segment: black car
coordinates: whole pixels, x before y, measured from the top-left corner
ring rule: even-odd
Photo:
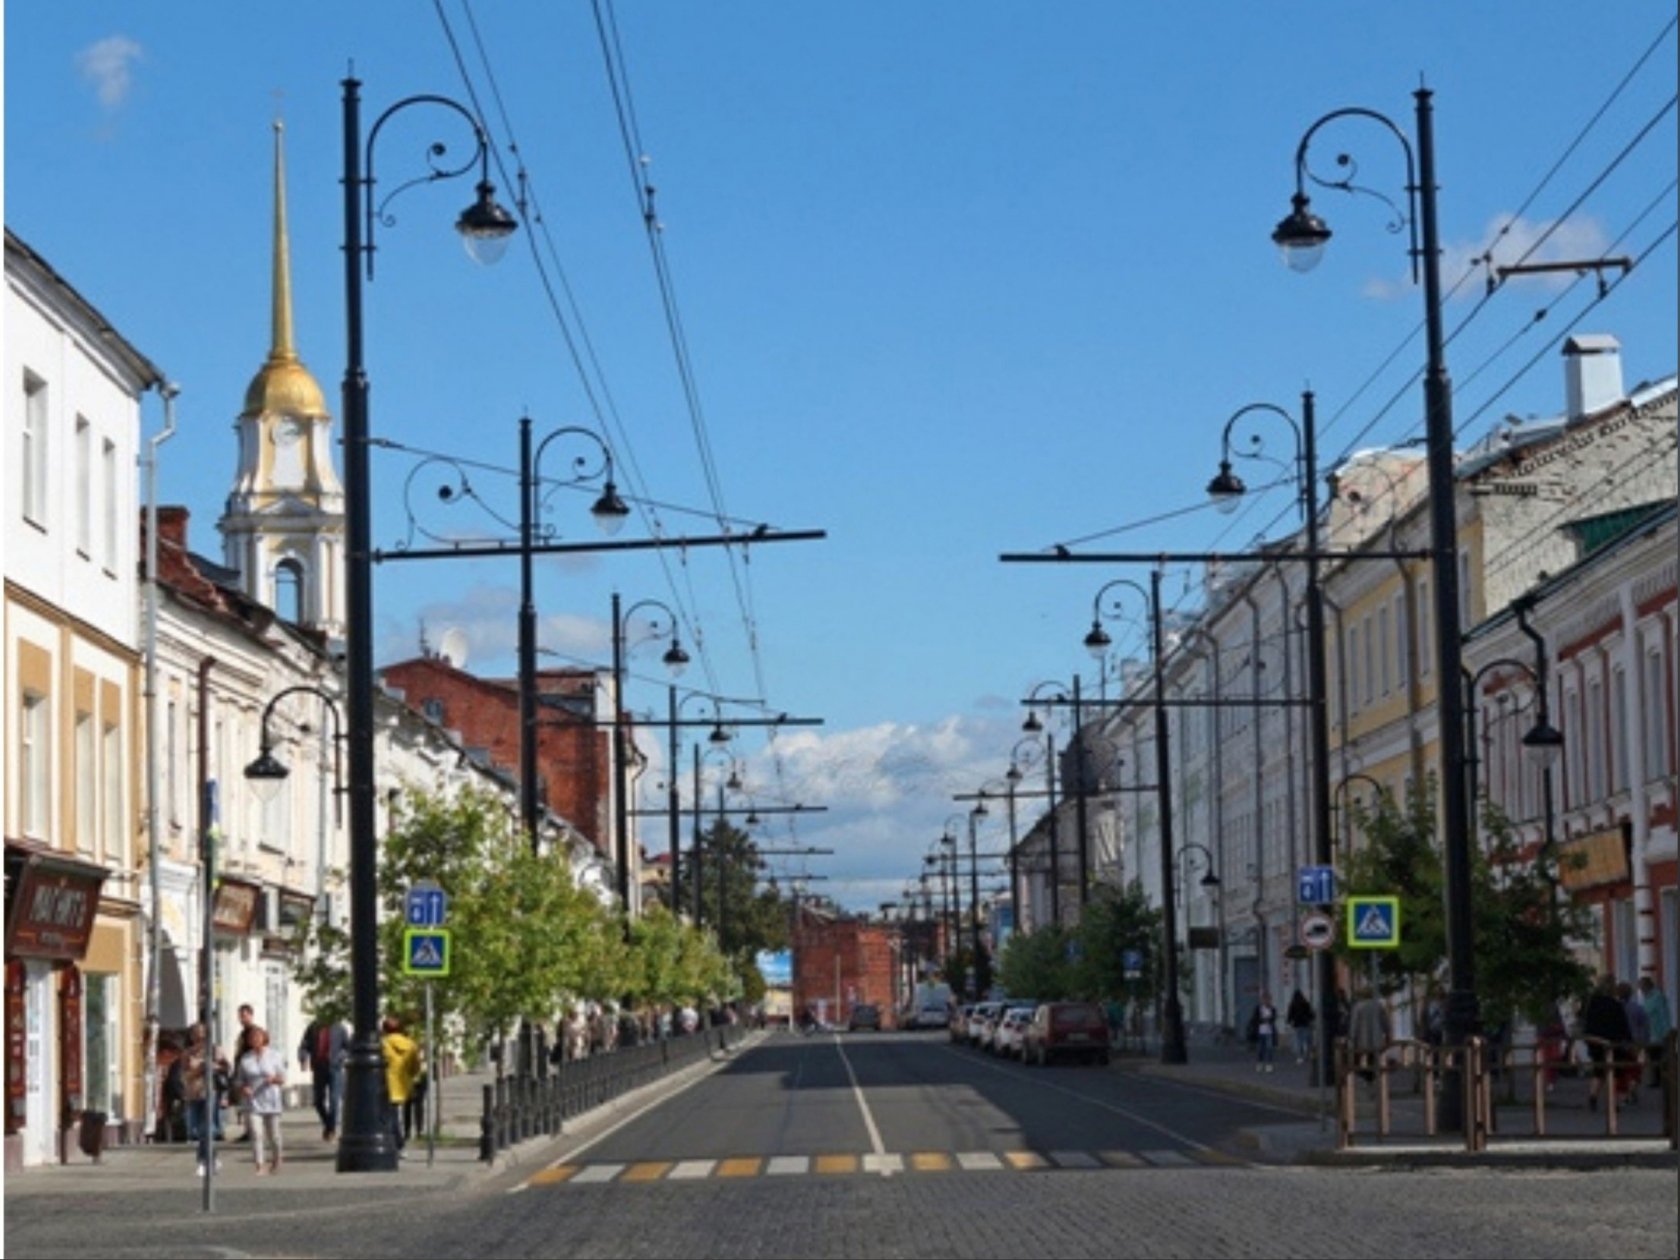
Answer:
[[[869,1029],[879,1031],[881,1027],[881,1019],[879,1007],[872,1004],[860,1004],[853,1007],[848,1021],[848,1031],[855,1031],[861,1029]]]

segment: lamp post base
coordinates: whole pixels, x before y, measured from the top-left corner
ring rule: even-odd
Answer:
[[[341,1106],[341,1133],[336,1162],[337,1172],[396,1172],[399,1167],[399,1153],[386,1114],[383,1055],[376,1042],[371,1047],[364,1041],[352,1045],[346,1066],[344,1095]]]
[[[1165,1008],[1163,1014],[1161,1044],[1161,1060],[1162,1064],[1182,1065],[1188,1062],[1182,1007],[1176,1002],[1171,1002]]]

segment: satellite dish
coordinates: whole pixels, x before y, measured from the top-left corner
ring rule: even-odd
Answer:
[[[450,627],[442,636],[437,655],[454,668],[463,670],[467,660],[468,646],[468,638],[464,630],[458,627]]]

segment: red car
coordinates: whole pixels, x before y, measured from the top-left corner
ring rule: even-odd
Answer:
[[[1045,1066],[1058,1057],[1075,1057],[1104,1065],[1110,1062],[1110,1046],[1107,1022],[1101,1007],[1092,1002],[1053,1002],[1039,1005],[1025,1030],[1022,1049],[1022,1062]]]

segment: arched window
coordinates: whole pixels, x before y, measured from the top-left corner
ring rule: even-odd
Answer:
[[[275,599],[276,611],[283,619],[293,622],[303,622],[305,612],[304,589],[304,569],[297,560],[289,558],[280,562],[276,567],[275,586]]]

